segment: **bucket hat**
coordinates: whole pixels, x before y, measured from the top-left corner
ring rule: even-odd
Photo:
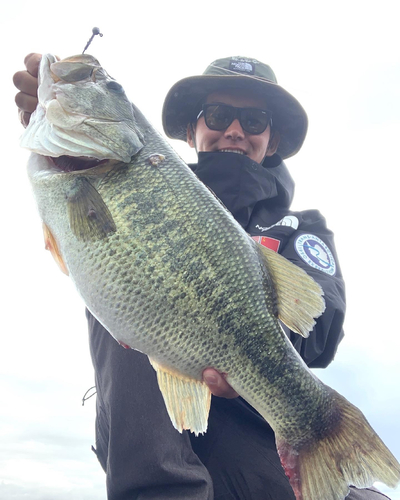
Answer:
[[[169,138],[186,141],[187,124],[196,121],[196,116],[201,109],[201,105],[205,102],[206,96],[215,91],[227,89],[243,89],[251,95],[255,94],[266,99],[267,107],[272,113],[272,127],[280,133],[280,141],[277,153],[283,159],[290,157],[297,153],[303,144],[307,132],[308,122],[306,113],[298,101],[288,92],[278,85],[276,77],[271,67],[255,59],[243,57],[230,57],[216,60],[209,65],[202,75],[193,76],[182,79],[172,86],[165,99],[162,114],[163,129]]]

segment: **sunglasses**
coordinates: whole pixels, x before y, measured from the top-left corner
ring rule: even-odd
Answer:
[[[257,108],[240,108],[225,104],[213,103],[208,104],[203,104],[202,109],[198,115],[197,120],[203,115],[205,120],[206,125],[210,130],[221,131],[226,130],[237,117],[243,130],[248,133],[254,135],[258,135],[264,132],[270,123],[272,127],[272,112]]]

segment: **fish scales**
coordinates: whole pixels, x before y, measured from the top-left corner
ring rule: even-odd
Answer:
[[[255,245],[204,187],[198,183],[193,174],[177,162],[176,154],[159,140],[148,140],[133,165],[117,167],[100,182],[98,189],[119,230],[105,242],[77,245],[69,232],[64,244],[66,263],[74,280],[87,306],[114,336],[166,365],[178,366],[183,373],[200,380],[203,369],[213,363],[219,370],[230,374],[229,381],[252,404],[270,416],[269,420],[276,430],[282,421],[286,433],[295,430],[302,415],[320,414],[320,408],[306,405],[305,393],[315,389],[315,377],[296,376],[296,370],[304,371],[301,360],[293,352],[282,332],[277,318],[271,315],[273,294],[267,295],[262,284],[264,272]],[[156,152],[167,158],[159,167],[153,167],[147,159]],[[277,393],[287,398],[295,410],[290,421],[285,401],[278,405]],[[65,202],[65,186],[53,202],[58,208]],[[165,221],[177,223],[172,232],[166,232]],[[199,346],[194,359],[187,357],[193,350],[193,345]],[[268,382],[268,388],[260,384],[260,375]],[[118,187],[118,192],[108,189],[109,185]],[[98,285],[94,292],[91,285],[94,281]],[[166,338],[170,349],[164,350]],[[127,262],[128,267],[119,265],[121,261]],[[152,130],[151,139],[157,134]],[[46,199],[49,189],[45,187]]]
[[[295,299],[288,304],[289,311],[300,303],[299,316],[290,311],[288,320],[294,322],[293,329],[312,328],[311,319],[304,319],[318,294],[318,288],[304,272],[254,242],[134,106],[130,105],[122,90],[120,94],[121,106],[115,106],[116,119],[124,111],[123,133],[118,130],[118,119],[110,130],[96,115],[94,126],[89,115],[83,129],[84,133],[94,127],[92,150],[100,137],[108,132],[110,136],[99,150],[110,149],[107,159],[92,168],[82,167],[68,173],[53,167],[57,160],[46,158],[46,144],[37,146],[28,127],[25,141],[33,151],[28,170],[42,220],[54,237],[59,255],[88,308],[119,342],[146,353],[157,370],[159,383],[172,421],[178,429],[189,428],[202,433],[208,410],[198,394],[204,368],[211,366],[226,374],[230,385],[267,419],[274,430],[282,463],[298,500],[343,500],[350,484],[366,486],[378,478],[393,487],[400,479],[400,466],[373,431],[360,412],[332,389],[326,386],[308,369],[283,332],[278,317],[295,288]],[[119,89],[103,70],[98,70],[98,82],[90,71],[90,85],[78,80],[79,92],[74,92],[69,78],[68,94],[75,104],[68,111],[79,109],[79,99],[93,91],[93,80],[102,89]],[[44,62],[40,77],[50,83],[51,67],[64,71],[64,65],[82,59],[78,56],[57,64],[52,58]],[[175,401],[167,387],[175,383],[193,404],[192,409],[183,411],[179,401]],[[120,162],[121,152],[114,155],[110,144],[119,144],[131,160]],[[97,101],[88,99],[92,106],[83,105],[81,111],[95,115]],[[45,114],[43,110],[32,127],[36,135]],[[311,308],[316,316],[323,311],[317,297]],[[193,427],[185,421],[185,411],[194,415]],[[363,459],[353,449],[365,443]],[[126,121],[126,106],[133,112],[131,123]],[[75,140],[81,130],[77,124],[70,139]],[[83,61],[97,68],[96,63],[86,56]],[[59,121],[50,129],[53,135],[61,125]],[[50,93],[46,98],[52,102],[57,97]],[[319,485],[321,477],[327,478],[323,486]]]
[[[282,415],[282,407],[276,407],[275,393],[287,394],[288,388],[294,387],[288,395],[306,415],[311,410],[304,405],[303,392],[310,390],[303,377],[294,377],[293,372],[301,361],[295,354],[292,362],[283,364],[282,360],[293,352],[282,332],[277,318],[270,313],[274,300],[273,293],[266,294],[263,285],[263,268],[255,245],[222,206],[181,162],[173,151],[164,144],[152,130],[150,138],[132,165],[117,167],[100,182],[97,189],[111,213],[119,231],[105,241],[78,244],[67,230],[65,242],[60,241],[70,273],[87,306],[114,336],[128,345],[132,344],[132,330],[135,336],[135,347],[167,365],[178,366],[183,373],[200,380],[203,369],[212,362],[220,371],[230,373],[229,381],[235,388],[235,378],[240,379],[246,389],[246,398],[273,415]],[[159,167],[152,166],[147,159],[155,153],[164,155],[166,159]],[[266,388],[260,386],[259,375],[271,382],[272,400],[268,401]],[[159,350],[166,340],[177,348],[160,357]],[[52,206],[65,204],[65,182]],[[194,344],[199,346],[195,361],[187,360],[187,353],[192,351]],[[177,223],[172,232],[166,232],[165,221]],[[49,189],[46,185],[43,192],[48,202]],[[278,362],[271,364],[271,356],[275,356]],[[121,261],[127,262],[129,267],[119,265]],[[117,192],[107,187],[117,185]],[[94,292],[92,288],[93,281],[98,284]],[[286,367],[277,371],[276,365]],[[230,350],[220,348],[225,344]],[[254,387],[254,395],[248,388]],[[296,413],[295,422],[300,418]]]

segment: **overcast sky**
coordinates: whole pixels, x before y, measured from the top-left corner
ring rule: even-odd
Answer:
[[[400,460],[399,387],[399,259],[398,202],[399,198],[400,68],[398,17],[394,2],[344,1],[219,2],[214,1],[137,2],[85,2],[73,0],[63,4],[44,1],[10,3],[0,17],[0,39],[2,50],[2,107],[1,134],[3,158],[1,192],[2,331],[0,355],[0,499],[15,500],[105,500],[104,475],[90,447],[94,442],[94,397],[82,407],[81,398],[94,381],[88,348],[84,307],[68,279],[60,273],[43,244],[40,220],[37,216],[25,170],[28,153],[20,149],[18,140],[22,130],[17,118],[11,74],[23,67],[23,57],[30,52],[52,52],[62,57],[82,52],[94,26],[99,26],[104,36],[96,38],[89,50],[124,87],[128,96],[161,131],[161,102],[172,84],[182,77],[200,73],[216,58],[237,55],[253,57],[272,65],[280,84],[297,97],[309,114],[309,133],[302,151],[286,162],[297,184],[294,209],[319,208],[335,234],[340,263],[346,280],[348,309],[345,326],[346,336],[332,365],[326,370],[318,370],[316,374],[358,406],[392,451]],[[185,144],[172,144],[186,161],[193,161],[193,155]],[[392,500],[400,500],[400,491],[390,493]]]

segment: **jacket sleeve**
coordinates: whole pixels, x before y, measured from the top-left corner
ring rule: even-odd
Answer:
[[[316,320],[316,324],[308,338],[304,338],[284,327],[286,332],[294,346],[309,367],[314,368],[324,368],[333,360],[338,346],[344,335],[343,326],[346,305],[345,300],[345,287],[336,252],[333,233],[327,228],[324,217],[316,210],[308,210],[298,215],[299,221],[299,226],[289,238],[286,244],[280,253],[289,260],[305,270],[323,289],[326,308],[323,314]]]

